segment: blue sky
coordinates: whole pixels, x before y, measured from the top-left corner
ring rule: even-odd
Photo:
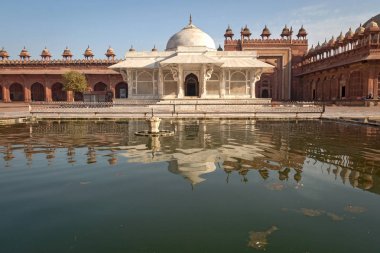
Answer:
[[[379,2],[366,0],[312,1],[305,0],[281,1],[266,0],[262,1],[250,0],[220,1],[210,0],[163,0],[159,1],[137,0],[115,0],[111,1],[101,0],[3,0],[1,4],[0,27],[1,32],[0,41],[0,47],[4,47],[14,60],[25,45],[33,57],[38,59],[43,48],[47,46],[55,58],[61,58],[62,51],[67,46],[72,50],[75,58],[83,58],[82,54],[88,45],[93,49],[96,58],[104,58],[104,53],[110,44],[115,50],[118,58],[122,58],[131,45],[139,51],[151,50],[154,44],[160,50],[164,50],[169,37],[188,23],[189,14],[192,14],[194,24],[212,36],[217,44],[223,44],[223,35],[228,23],[232,27],[235,34],[239,34],[240,28],[246,24],[250,27],[254,37],[259,37],[264,25],[268,25],[273,37],[278,37],[284,25],[292,26],[297,32],[302,23],[309,33],[310,45],[320,40],[329,39],[333,35],[337,36],[341,31],[346,32],[351,25],[355,30],[360,23],[380,13],[380,7]]]

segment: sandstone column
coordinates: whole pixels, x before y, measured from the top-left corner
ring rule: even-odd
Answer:
[[[50,88],[47,84],[45,87],[45,101],[48,102],[52,102],[52,95],[51,86]]]
[[[31,100],[31,92],[30,87],[29,85],[25,85],[24,88],[24,102],[30,102]]]

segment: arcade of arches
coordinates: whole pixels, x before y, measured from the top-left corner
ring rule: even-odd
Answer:
[[[329,71],[303,77],[302,81],[304,84],[303,90],[304,94],[303,93],[304,100],[317,101],[325,101],[348,100],[375,99],[380,98],[380,65],[378,71],[369,69],[365,65],[360,68],[353,68],[351,69],[343,68],[339,71],[333,72],[327,72]]]
[[[44,101],[48,102],[55,101],[73,101],[71,100],[79,101],[83,101],[83,94],[79,92],[74,93],[65,91],[61,79],[54,79],[50,83],[43,80],[32,82],[25,84],[21,78],[10,76],[12,77],[7,77],[1,80],[0,85],[0,101],[7,102],[19,102]],[[90,83],[90,90],[95,91],[110,91],[113,93],[113,97],[117,99],[123,99],[128,98],[128,84],[121,80],[117,80],[120,76],[116,75],[117,77],[115,81],[108,83],[106,81],[94,82]],[[18,81],[12,81],[12,79],[16,79]],[[26,80],[27,83],[30,80]]]

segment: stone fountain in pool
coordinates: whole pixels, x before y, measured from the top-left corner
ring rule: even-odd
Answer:
[[[161,119],[155,116],[154,115],[153,110],[152,108],[152,113],[150,118],[146,119],[149,129],[147,130],[146,130],[135,132],[135,135],[140,136],[170,136],[174,135],[174,131],[166,130],[159,130],[159,126],[161,121]]]

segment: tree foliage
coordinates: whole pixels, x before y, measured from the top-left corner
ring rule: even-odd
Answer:
[[[85,75],[76,71],[70,71],[63,74],[63,80],[64,90],[66,91],[83,92],[87,90],[88,84]]]

